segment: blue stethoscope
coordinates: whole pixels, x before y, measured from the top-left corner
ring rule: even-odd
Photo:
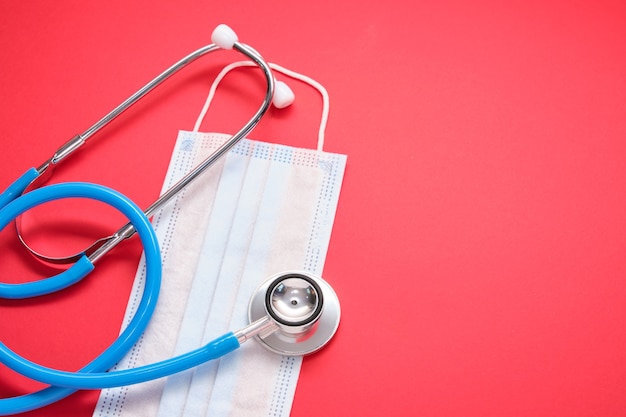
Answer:
[[[16,414],[39,408],[57,401],[80,389],[97,389],[137,384],[181,372],[225,355],[236,349],[248,339],[255,338],[271,351],[286,355],[306,355],[317,351],[327,344],[335,333],[341,317],[338,297],[328,283],[319,277],[304,271],[287,271],[271,277],[256,290],[250,302],[248,312],[250,324],[241,330],[230,332],[191,352],[160,362],[132,369],[108,372],[132,347],[147,327],[157,303],[162,275],[160,251],[156,235],[148,219],[251,131],[268,109],[275,96],[275,82],[270,67],[254,49],[238,41],[236,34],[225,25],[219,25],[212,34],[212,44],[192,53],[179,61],[130,97],[82,134],[76,136],[56,151],[54,155],[37,169],[31,168],[0,194],[0,230],[15,220],[20,240],[36,257],[52,263],[73,263],[70,268],[54,276],[38,281],[19,284],[0,283],[0,298],[23,299],[53,293],[77,283],[94,269],[94,264],[118,244],[137,233],[145,251],[146,275],[144,290],[136,313],[128,325],[111,345],[91,362],[77,372],[62,371],[45,367],[22,357],[0,342],[0,362],[24,376],[51,385],[40,391],[12,398],[0,399],[0,415]],[[198,58],[219,48],[236,50],[249,58],[260,67],[267,81],[266,95],[259,109],[247,123],[218,149],[167,191],[145,211],[119,192],[103,186],[89,183],[63,183],[41,187],[57,165],[86,143],[91,136],[173,74]],[[19,219],[24,212],[50,201],[70,198],[82,198],[96,200],[115,208],[130,222],[113,235],[98,241],[80,253],[64,258],[47,257],[31,249],[21,237]]]

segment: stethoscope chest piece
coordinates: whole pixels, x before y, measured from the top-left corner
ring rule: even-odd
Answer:
[[[269,350],[282,355],[297,356],[314,353],[326,345],[334,335],[338,327],[340,319],[340,306],[338,298],[331,286],[320,277],[307,272],[297,271],[289,271],[274,275],[258,287],[250,302],[248,315],[251,323],[268,316],[275,326],[273,331],[261,332],[257,337],[261,344]]]

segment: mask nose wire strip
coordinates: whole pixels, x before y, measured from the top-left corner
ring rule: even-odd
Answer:
[[[294,79],[305,83],[316,89],[320,94],[322,98],[322,111],[318,135],[317,150],[321,152],[323,149],[325,138],[325,133],[329,116],[330,106],[330,102],[329,95],[326,89],[322,84],[307,76],[274,63],[268,63],[269,67],[274,70]],[[242,67],[257,67],[257,65],[250,61],[238,61],[225,66],[216,77],[211,86],[206,100],[193,128],[193,132],[198,132],[212,102],[219,84],[228,73],[234,69]]]

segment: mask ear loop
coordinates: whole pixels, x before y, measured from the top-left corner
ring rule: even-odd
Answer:
[[[318,91],[322,98],[322,111],[318,136],[317,150],[323,152],[325,136],[325,132],[328,120],[330,108],[330,101],[328,92],[323,85],[311,78],[305,75],[273,63],[268,63],[269,67],[273,70],[294,79],[309,85]],[[206,100],[193,128],[193,132],[198,132],[212,102],[219,84],[228,73],[234,69],[242,67],[253,67],[257,65],[250,61],[238,61],[225,66],[216,77],[211,86]]]

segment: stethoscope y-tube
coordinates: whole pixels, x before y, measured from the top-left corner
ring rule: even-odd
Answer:
[[[74,263],[68,269],[54,276],[39,281],[17,284],[0,283],[0,298],[22,299],[54,293],[77,283],[94,269],[94,264],[122,241],[137,233],[145,254],[146,271],[142,294],[135,314],[116,340],[97,357],[77,372],[61,371],[37,364],[19,355],[0,341],[0,362],[24,376],[51,385],[39,391],[11,398],[0,399],[0,415],[16,414],[39,408],[57,401],[80,389],[97,389],[130,385],[168,376],[223,356],[239,347],[245,341],[255,337],[268,349],[283,355],[305,355],[319,350],[329,342],[338,327],[340,316],[339,302],[334,290],[321,278],[304,271],[287,271],[271,277],[258,287],[249,305],[249,325],[240,330],[228,333],[191,352],[153,364],[127,370],[107,371],[123,358],[144,332],[155,310],[162,279],[161,257],[157,238],[148,218],[193,181],[253,129],[272,103],[275,82],[269,66],[253,48],[239,42],[233,31],[221,24],[212,35],[213,44],[200,49],[182,59],[153,80],[83,133],[73,138],[57,150],[54,155],[38,168],[31,168],[0,194],[0,230],[15,220],[19,236],[19,218],[24,212],[50,201],[72,198],[84,198],[99,201],[116,209],[130,221],[114,235],[101,239],[79,254],[61,258],[53,258],[40,254],[29,248],[20,235],[22,243],[38,258],[53,263]],[[145,211],[119,192],[100,185],[79,182],[50,185],[39,188],[49,177],[56,166],[84,145],[91,136],[158,85],[179,70],[200,57],[219,48],[236,50],[247,56],[261,68],[267,82],[266,95],[260,107],[249,121],[217,150],[168,190]]]

